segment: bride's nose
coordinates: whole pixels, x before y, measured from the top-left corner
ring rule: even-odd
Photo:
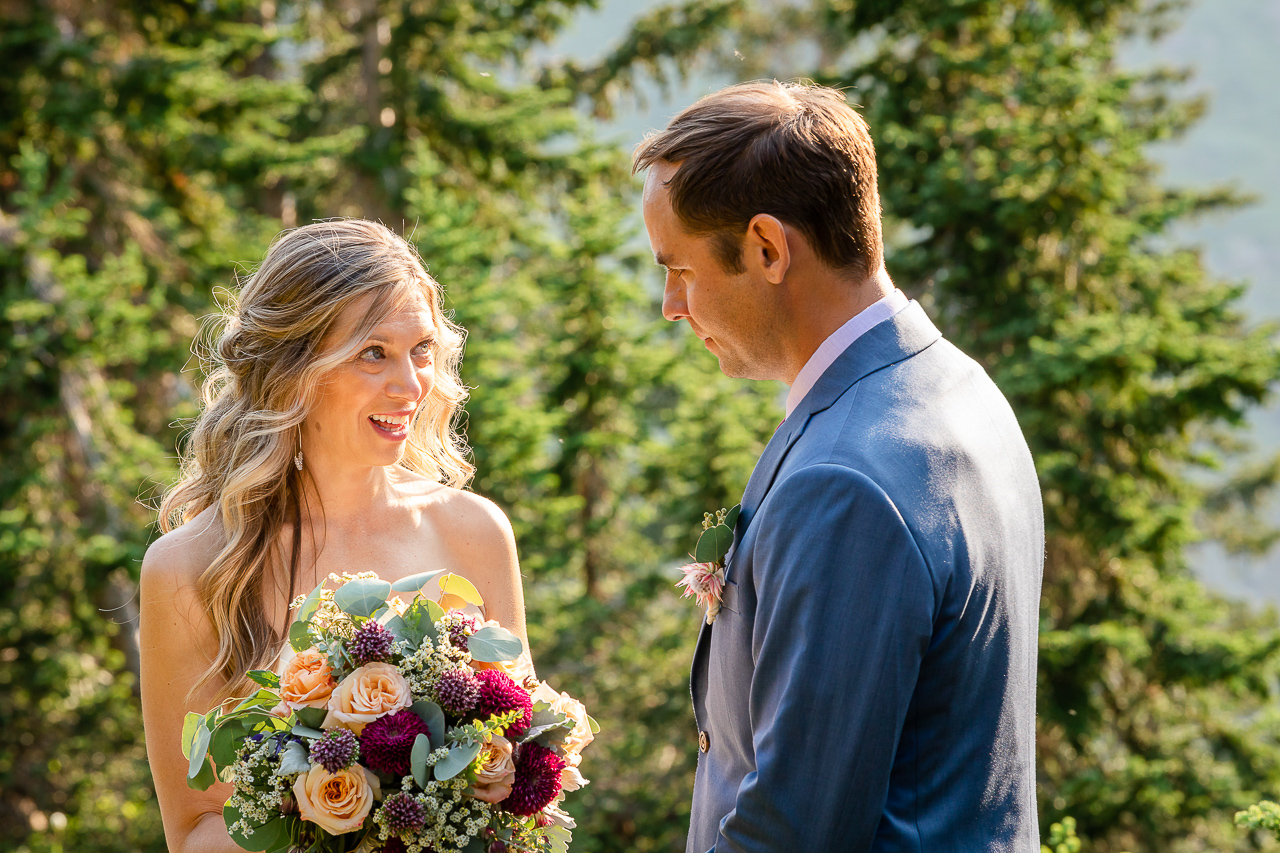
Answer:
[[[419,400],[430,390],[432,369],[423,370],[413,363],[412,359],[406,359],[397,362],[394,369],[387,376],[386,393],[391,397],[415,402]]]

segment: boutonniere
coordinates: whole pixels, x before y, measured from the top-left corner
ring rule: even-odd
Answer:
[[[702,531],[692,556],[695,561],[680,568],[684,576],[676,584],[685,588],[682,597],[694,597],[700,606],[706,607],[706,624],[713,624],[719,613],[725,584],[724,574],[725,570],[724,559],[733,541],[733,529],[740,512],[740,504],[730,509],[721,509],[714,513],[705,513],[702,525]]]

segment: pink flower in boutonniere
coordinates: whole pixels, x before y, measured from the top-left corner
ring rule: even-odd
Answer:
[[[711,625],[719,614],[724,587],[724,567],[714,562],[690,563],[682,567],[683,577],[676,585],[685,587],[682,597],[693,597],[707,610],[706,623]]]
[[[681,567],[683,577],[676,585],[684,587],[683,597],[694,597],[706,610],[706,624],[712,625],[719,614],[725,585],[725,563],[733,538],[733,530],[740,512],[740,505],[729,509],[721,509],[714,513],[705,513],[699,538],[693,554],[694,562]]]

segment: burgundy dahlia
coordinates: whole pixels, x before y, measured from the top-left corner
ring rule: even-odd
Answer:
[[[511,794],[500,805],[514,814],[526,816],[535,814],[550,804],[561,791],[561,773],[566,767],[565,760],[550,749],[531,742],[521,745],[515,768],[515,779]]]
[[[393,836],[386,841],[381,849],[380,853],[406,853],[407,848],[403,842],[397,837]]]
[[[481,683],[468,668],[458,668],[444,671],[436,686],[436,697],[439,704],[447,713],[455,717],[461,717],[474,708],[480,696]]]
[[[490,669],[480,671],[475,675],[480,684],[480,695],[473,712],[479,719],[485,719],[491,715],[512,711],[523,711],[522,715],[504,731],[506,737],[519,737],[527,731],[532,720],[532,701],[527,691],[515,683],[504,671]]]
[[[375,620],[368,620],[357,629],[348,647],[349,652],[360,666],[372,662],[382,662],[390,659],[394,637],[386,628]]]
[[[397,792],[387,798],[382,807],[386,826],[394,832],[408,831],[418,831],[425,825],[426,811],[423,805],[410,795],[402,792]]]
[[[357,759],[360,753],[359,743],[352,732],[343,728],[334,728],[325,732],[323,736],[312,742],[309,754],[311,761],[324,767],[329,773],[335,773],[351,766]]]
[[[373,770],[398,776],[407,775],[411,770],[410,760],[413,744],[418,734],[430,735],[428,727],[413,711],[405,709],[378,718],[366,725],[360,738],[360,744],[365,764]]]

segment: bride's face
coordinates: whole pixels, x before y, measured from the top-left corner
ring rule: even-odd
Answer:
[[[323,457],[341,465],[380,466],[396,464],[403,454],[410,426],[436,380],[434,356],[437,332],[428,298],[416,288],[406,300],[357,345],[356,354],[327,374],[320,384],[318,403],[304,425],[303,450],[307,458]],[[326,348],[345,346],[372,298],[368,297],[346,308]]]

